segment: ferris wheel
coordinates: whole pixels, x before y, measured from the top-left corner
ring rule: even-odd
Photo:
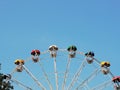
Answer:
[[[56,45],[52,45],[47,48],[49,49],[42,52],[40,50],[36,49],[32,50],[30,53],[30,57],[26,59],[16,59],[14,63],[15,65],[15,67],[10,74],[6,75],[5,81],[10,81],[16,84],[17,88],[20,88],[20,90],[120,90],[120,76],[114,76],[110,69],[111,64],[110,63],[109,61],[101,61],[95,58],[95,55],[93,51],[90,51],[85,53],[78,50],[76,46],[72,45],[70,46],[66,49],[61,49],[57,46]]]

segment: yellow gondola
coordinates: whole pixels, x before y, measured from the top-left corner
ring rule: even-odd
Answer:
[[[17,65],[21,64],[24,65],[24,60],[20,59],[17,59],[17,61],[16,59],[14,63]]]
[[[110,67],[110,62],[106,61],[104,61],[100,63],[101,67],[107,66],[105,67]]]

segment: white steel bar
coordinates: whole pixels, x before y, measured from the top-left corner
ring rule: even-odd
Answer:
[[[56,62],[56,58],[54,58],[54,70],[55,78],[56,86],[56,90],[58,90],[58,75]]]
[[[65,73],[63,82],[62,86],[62,90],[66,89],[65,88],[68,75],[70,66],[71,60],[70,56],[68,59],[68,60]]]
[[[78,87],[84,87],[82,86],[87,85],[87,83],[88,83],[96,76],[97,76],[100,71],[100,69],[96,69],[91,75],[79,84],[76,89],[77,90],[80,88]]]
[[[42,83],[38,81],[34,75],[23,65],[24,70],[28,73],[31,77],[38,85],[38,87],[39,85],[42,90],[46,90],[46,89],[42,84]]]
[[[46,79],[49,86],[50,90],[53,90],[52,84],[51,83],[48,77],[48,76],[45,71],[40,61],[39,64],[44,75],[44,76]]]
[[[77,81],[80,75],[80,74],[85,66],[86,60],[83,60],[83,61],[80,66],[78,70],[73,77],[72,81],[71,81],[70,85],[69,85],[67,90],[71,90],[71,89],[73,86]]]
[[[15,83],[19,86],[24,88],[25,90],[28,89],[26,90],[31,90],[33,89],[23,84],[19,81],[15,79],[12,78],[11,81]]]
[[[101,90],[112,84],[113,82],[110,80],[111,81],[107,81],[89,90]]]

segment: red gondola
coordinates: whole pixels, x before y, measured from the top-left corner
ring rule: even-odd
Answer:
[[[40,51],[36,49],[34,50],[32,50],[31,53],[33,62],[35,62],[35,63],[39,61],[39,59]]]
[[[38,55],[40,55],[40,51],[36,49],[31,51],[31,55],[35,56],[36,55],[40,56]]]

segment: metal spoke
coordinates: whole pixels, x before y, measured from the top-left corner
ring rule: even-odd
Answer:
[[[69,56],[67,66],[66,65],[66,70],[64,76],[64,78],[62,86],[62,90],[66,89],[65,88],[68,75],[70,66],[71,58]]]
[[[56,86],[56,90],[58,90],[58,75],[56,62],[56,58],[54,58],[54,70],[55,78]]]
[[[101,90],[111,85],[113,83],[110,79],[110,81],[105,82],[89,90]]]
[[[46,89],[42,84],[42,83],[38,81],[34,75],[23,65],[24,70],[28,73],[31,77],[38,85],[38,87],[39,85],[42,90],[46,90]]]
[[[39,64],[44,75],[44,77],[45,77],[50,88],[50,90],[53,90],[52,84],[51,83],[48,77],[48,76],[45,71],[40,61]]]
[[[75,81],[76,83],[79,77],[81,72],[85,66],[86,61],[84,59],[81,65],[78,70],[73,77],[72,81],[71,81],[70,85],[69,85],[67,90],[70,90],[73,86],[75,83]]]
[[[26,90],[26,89],[29,90],[33,90],[31,88],[25,85],[19,81],[13,78],[10,80],[15,83],[19,86],[25,89]]]
[[[83,86],[87,84],[94,78],[96,77],[94,76],[97,76],[100,71],[100,69],[96,69],[91,75],[79,84],[76,89],[77,90],[81,87],[85,87]]]

